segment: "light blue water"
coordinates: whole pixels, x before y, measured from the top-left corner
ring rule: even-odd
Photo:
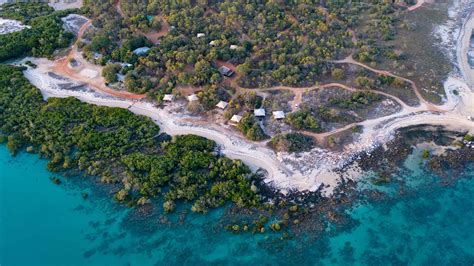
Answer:
[[[210,265],[260,264],[265,265],[352,265],[384,265],[472,265],[474,261],[474,178],[464,178],[449,188],[426,182],[417,189],[376,202],[362,204],[352,210],[351,214],[356,226],[349,232],[318,236],[316,241],[306,242],[301,239],[283,240],[271,235],[234,235],[226,232],[218,225],[223,210],[205,216],[188,214],[181,224],[179,215],[168,217],[157,214],[149,218],[143,219],[113,202],[104,190],[100,190],[88,182],[75,178],[58,186],[49,181],[50,173],[46,171],[46,162],[33,155],[23,153],[14,158],[9,155],[5,147],[0,144],[0,265]],[[417,180],[425,178],[423,173],[416,171],[409,176],[402,177]],[[80,194],[86,190],[90,195],[85,201]]]

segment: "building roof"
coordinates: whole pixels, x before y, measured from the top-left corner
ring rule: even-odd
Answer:
[[[163,98],[164,101],[173,101],[174,99],[174,95],[172,94],[165,94]]]
[[[274,111],[273,113],[273,117],[276,119],[281,119],[285,118],[285,113],[282,111]]]
[[[216,106],[221,109],[225,109],[228,105],[228,103],[224,101],[220,101]]]
[[[151,49],[148,47],[141,47],[139,48],[138,48],[134,50],[133,51],[134,54],[141,55],[145,54]]]
[[[265,111],[266,110],[262,108],[260,109],[255,109],[254,111],[254,115],[257,117],[264,117],[266,115]]]
[[[204,33],[197,33],[196,37],[197,35],[197,38],[205,37],[207,35]]]
[[[239,115],[233,115],[231,119],[232,122],[239,123],[243,117]]]
[[[218,69],[221,74],[228,77],[232,76],[234,73],[234,71],[233,71],[229,68],[225,66],[222,66]]]
[[[198,101],[199,99],[196,94],[191,94],[193,95],[189,95],[187,98],[189,102]]]
[[[230,48],[231,50],[235,50],[239,48],[239,46],[237,45],[230,45]]]
[[[209,44],[209,45],[214,46],[218,45],[217,44],[217,41],[216,40],[212,40]]]

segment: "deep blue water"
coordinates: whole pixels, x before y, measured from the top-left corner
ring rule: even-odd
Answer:
[[[157,215],[145,220],[137,219],[133,212],[117,204],[88,181],[81,181],[79,177],[70,179],[62,178],[62,185],[55,185],[48,178],[53,175],[46,171],[46,162],[35,155],[23,153],[14,158],[10,156],[5,146],[0,145],[0,265],[207,265],[211,264],[224,265],[246,264],[277,265],[407,265],[474,265],[474,183],[473,172],[449,186],[440,186],[436,179],[420,171],[417,156],[410,158],[406,166],[412,170],[409,175],[400,175],[400,179],[409,180],[415,188],[401,195],[393,187],[393,196],[381,201],[359,204],[349,212],[357,225],[351,231],[317,236],[317,240],[308,242],[298,238],[291,240],[282,240],[272,235],[236,235],[226,232],[217,225],[223,210],[213,212],[205,216],[190,213],[185,216],[177,214],[169,217]],[[87,192],[90,196],[84,201],[81,192]]]

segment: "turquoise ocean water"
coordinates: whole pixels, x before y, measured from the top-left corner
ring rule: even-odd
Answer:
[[[10,156],[5,146],[0,146],[0,265],[211,265],[240,265],[244,264],[281,265],[474,265],[474,183],[473,172],[449,186],[439,186],[437,180],[417,170],[419,160],[410,157],[407,167],[413,171],[400,175],[400,179],[409,179],[415,186],[402,195],[394,190],[393,196],[380,201],[360,203],[349,212],[355,223],[350,231],[322,235],[309,242],[302,240],[281,240],[271,235],[235,235],[225,232],[217,225],[223,210],[213,212],[205,216],[190,213],[185,216],[178,214],[168,217],[157,214],[148,219],[140,219],[129,210],[113,202],[106,193],[89,182],[74,178],[68,181],[64,178],[61,185],[55,185],[48,178],[53,175],[46,171],[46,162],[33,155],[23,153],[14,158]],[[85,200],[80,195],[86,191],[90,196]]]

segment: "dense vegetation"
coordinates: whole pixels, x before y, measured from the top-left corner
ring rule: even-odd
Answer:
[[[31,27],[20,31],[4,35],[0,35],[0,61],[14,58],[25,55],[31,55],[37,57],[51,57],[56,49],[68,47],[74,34],[68,32],[63,29],[61,20],[60,18],[68,14],[69,11],[54,12],[54,9],[45,4],[25,3],[19,4],[5,4],[0,11],[0,17],[9,18],[19,20]]]
[[[182,201],[191,202],[193,211],[204,212],[230,201],[241,207],[250,207],[259,205],[259,199],[252,185],[253,179],[257,177],[240,161],[234,161],[215,154],[216,144],[209,140],[192,135],[173,138],[161,133],[159,127],[147,118],[135,115],[125,109],[102,107],[86,104],[72,98],[63,99],[51,98],[44,102],[39,91],[24,78],[20,69],[0,64],[0,134],[13,155],[25,147],[30,152],[37,152],[43,157],[49,159],[48,169],[52,171],[63,171],[80,170],[91,176],[99,176],[102,182],[115,184],[118,188],[115,199],[133,204],[144,204],[155,198],[163,198],[165,211],[172,211],[176,203]]]
[[[335,98],[330,100],[330,103],[343,108],[350,109],[364,108],[366,106],[376,101],[380,101],[382,97],[378,94],[376,94],[372,92],[362,91],[358,91],[360,92],[353,92],[349,97],[339,98]]]
[[[270,147],[277,151],[292,152],[296,152],[309,151],[314,145],[314,140],[310,137],[303,134],[297,133],[290,133],[273,137],[269,143]]]
[[[404,9],[403,4],[410,1],[321,1],[317,0],[305,1],[233,1],[229,0],[209,1],[119,1],[125,17],[117,15],[116,1],[85,1],[85,4],[88,15],[96,19],[94,24],[98,29],[94,36],[103,40],[101,48],[88,50],[102,53],[104,65],[109,60],[132,63],[135,67],[127,74],[133,77],[129,79],[139,84],[151,79],[151,85],[141,87],[141,92],[148,91],[153,95],[166,83],[171,81],[177,85],[192,85],[196,86],[220,84],[224,80],[217,71],[220,62],[225,61],[235,65],[239,74],[238,83],[244,87],[264,87],[280,84],[293,86],[312,85],[324,74],[331,73],[340,78],[339,70],[333,71],[334,66],[326,62],[346,56],[352,48],[356,49],[355,57],[359,60],[372,63],[383,57],[393,60],[403,59],[385,46],[383,41],[392,39],[396,32],[397,14]],[[164,20],[171,26],[158,45],[142,44],[152,48],[148,54],[138,57],[131,54],[132,48],[120,44],[137,38],[148,32],[161,30]],[[357,43],[353,42],[351,29],[355,29],[360,37]],[[197,33],[204,33],[204,37],[197,37]]]
[[[265,139],[268,137],[263,131],[258,122],[257,118],[253,115],[249,113],[242,118],[238,125],[239,130],[249,139],[255,141],[260,141]]]

